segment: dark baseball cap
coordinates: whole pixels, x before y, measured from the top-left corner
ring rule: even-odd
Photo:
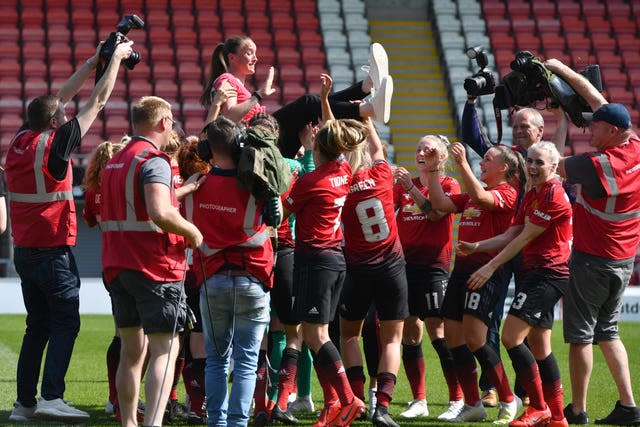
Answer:
[[[603,121],[619,128],[626,129],[631,128],[631,120],[629,112],[624,105],[616,103],[609,103],[601,106],[594,113],[582,113],[583,118],[588,122],[597,121]]]

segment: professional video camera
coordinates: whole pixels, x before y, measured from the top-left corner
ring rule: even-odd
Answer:
[[[464,88],[469,96],[473,96],[475,97],[494,93],[496,86],[496,82],[493,73],[487,70],[488,60],[487,53],[481,46],[478,46],[467,49],[466,54],[471,59],[475,59],[477,64],[481,68],[478,72],[469,77],[466,78],[464,82]]]
[[[587,123],[582,116],[582,112],[590,112],[591,108],[583,98],[578,95],[568,83],[548,70],[544,65],[541,60],[527,51],[517,52],[515,59],[510,64],[512,71],[504,76],[501,84],[495,88],[494,108],[505,109],[516,106],[529,106],[537,101],[541,101],[547,98],[551,100],[550,106],[561,106],[576,126],[585,127]],[[601,92],[602,86],[599,65],[592,65],[579,72],[588,79]]]
[[[143,20],[136,15],[125,15],[117,25],[115,32],[110,33],[109,37],[103,44],[99,54],[100,59],[96,69],[96,75],[95,79],[96,83],[100,80],[117,46],[121,43],[129,41],[126,35],[131,29],[143,29],[145,24]],[[121,61],[129,70],[133,70],[135,66],[140,62],[141,58],[140,53],[134,50],[129,57]]]

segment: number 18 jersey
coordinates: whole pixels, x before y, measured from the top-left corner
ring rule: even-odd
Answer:
[[[394,211],[393,194],[393,174],[390,166],[385,160],[375,162],[372,168],[362,168],[355,173],[352,178],[342,215],[345,243],[345,257],[348,265],[376,264],[393,257],[402,256],[402,249],[398,234]]]

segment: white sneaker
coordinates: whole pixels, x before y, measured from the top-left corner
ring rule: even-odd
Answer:
[[[521,399],[517,396],[515,396],[514,400],[508,403],[504,402],[499,402],[499,411],[497,419],[493,423],[497,425],[507,425],[514,420],[520,408],[522,408],[522,403]]]
[[[393,93],[393,78],[389,75],[382,79],[380,87],[370,99],[369,101],[373,107],[374,115],[374,119],[387,123],[390,118],[390,113],[391,101]]]
[[[378,43],[373,43],[370,47],[369,65],[365,65],[361,67],[362,70],[368,73],[372,81],[374,91],[377,91],[381,85],[383,79],[389,74],[388,69],[388,56],[383,46]]]
[[[298,396],[294,401],[288,404],[287,410],[291,413],[312,413],[315,409],[313,401],[311,396]]]
[[[464,422],[483,421],[487,418],[487,414],[486,410],[483,405],[481,399],[473,406],[465,404],[457,417],[450,421],[457,422]]]
[[[414,400],[408,403],[408,408],[398,416],[404,418],[408,418],[425,417],[429,415],[429,412],[427,402],[424,398],[421,400]]]
[[[110,400],[108,400],[105,406],[105,413],[108,414],[114,414],[115,412],[115,408],[113,404],[112,404]]]
[[[69,405],[62,398],[50,400],[40,399],[35,410],[34,415],[39,418],[43,418],[63,421],[66,422],[80,422],[89,420],[89,414],[74,407]]]
[[[10,421],[23,422],[28,421],[34,418],[34,414],[37,406],[29,407],[24,406],[18,401],[14,401],[13,408],[9,418]]]
[[[297,399],[297,393],[290,393],[287,400],[287,404],[289,404],[293,402]]]
[[[377,389],[375,388],[369,388],[368,393],[368,402],[367,417],[368,419],[372,419],[375,412],[376,407],[377,403],[377,399],[376,395]]]
[[[437,417],[439,420],[446,421],[452,421],[458,417],[464,406],[464,400],[459,400],[455,401],[450,401],[449,404],[448,409],[443,413]]]

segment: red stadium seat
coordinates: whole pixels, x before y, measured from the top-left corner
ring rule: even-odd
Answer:
[[[317,2],[314,0],[297,0],[293,2],[296,13],[317,13]]]
[[[482,9],[488,25],[491,17],[496,17],[499,19],[504,19],[506,16],[506,8],[504,3],[500,1],[496,0],[489,1],[482,1]]]
[[[563,31],[567,32],[576,33],[584,33],[586,30],[586,21],[582,19],[579,15],[573,15],[564,13],[560,15],[560,23],[561,21]]]
[[[540,38],[536,36],[531,34],[526,34],[518,33],[515,35],[516,43],[516,47],[518,51],[526,50],[531,52],[535,55],[538,55],[541,51],[541,43]]]
[[[20,98],[22,91],[22,83],[20,79],[20,73],[18,68],[17,72],[0,77],[0,93],[2,93],[2,102],[7,98]],[[0,112],[5,112],[4,108],[0,104]]]
[[[141,79],[137,79],[128,85],[128,99],[133,102],[137,101],[140,97],[152,95],[153,89],[151,83],[147,80]]]
[[[68,60],[62,59],[54,59],[49,62],[48,71],[49,69],[49,76],[52,78],[68,78],[72,75],[74,71],[71,65]]]
[[[534,16],[539,20],[542,19],[549,19],[556,18],[557,15],[555,2],[538,0],[537,1],[533,1],[531,5]]]
[[[321,47],[323,41],[322,37],[319,33],[312,30],[307,31],[299,31],[299,42],[301,47]]]
[[[561,6],[558,6],[558,12],[562,18],[568,16],[579,17],[581,14],[581,10],[580,3],[568,0],[562,2]]]
[[[510,0],[506,2],[506,8],[508,16],[513,20],[529,19],[531,14],[531,8],[529,3],[524,1],[514,0]]]
[[[293,101],[303,95],[307,93],[306,87],[301,83],[296,84],[291,82],[283,87],[283,91],[282,98],[285,104]]]
[[[269,31],[270,21],[269,17],[265,11],[257,11],[247,10],[246,15],[246,21],[248,24],[247,28],[251,31],[256,30]]]
[[[269,9],[270,9],[272,13],[282,13],[280,12],[290,13],[292,10],[292,5],[290,0],[270,0],[269,5]],[[296,0],[297,3],[298,0]]]
[[[314,65],[318,65],[324,67],[326,60],[325,54],[320,45],[318,48],[310,47],[305,47],[303,46],[301,51],[302,55],[302,61],[305,67]]]
[[[279,77],[284,86],[286,86],[291,83],[298,84],[304,84],[304,80],[303,78],[304,74],[302,69],[298,67],[294,66],[289,66],[282,70],[282,71],[279,75]]]
[[[601,17],[605,17],[606,11],[605,4],[598,1],[590,0],[581,1],[582,12],[586,17],[595,16]],[[608,0],[611,1],[616,1],[614,0]]]
[[[261,12],[259,13],[266,14],[267,6],[267,0],[245,0],[244,5],[244,7],[247,12],[252,11]]]
[[[178,86],[175,79],[169,79],[165,78],[163,79],[158,79],[154,81],[154,94],[167,100],[170,102],[174,102],[178,100],[179,96],[180,96]]]
[[[298,50],[294,48],[283,47],[287,45],[282,45],[278,49],[277,53],[278,61],[279,65],[282,67],[290,65],[296,65],[296,66],[300,64],[300,54]]]
[[[545,34],[556,35],[560,34],[561,24],[558,19],[537,19],[536,22],[537,29],[541,36]]]
[[[320,25],[318,17],[315,13],[297,13],[295,19],[295,24],[298,31],[314,31],[318,32],[320,29]]]
[[[39,96],[51,94],[47,81],[43,79],[35,78],[31,78],[30,80],[26,80],[24,84],[24,94],[26,99],[31,100]]]
[[[290,13],[286,12],[273,12],[271,16],[271,24],[273,28],[276,32],[276,36],[280,31],[291,32],[294,28],[294,22],[293,18]]]

